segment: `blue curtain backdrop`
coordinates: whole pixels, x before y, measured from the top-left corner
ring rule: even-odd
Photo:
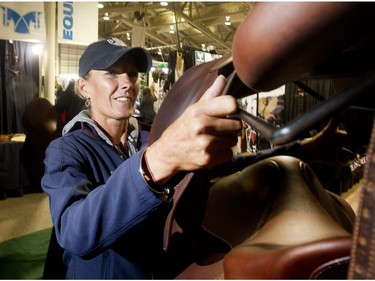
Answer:
[[[16,41],[12,43],[7,40],[0,40],[0,98],[0,119],[0,134],[24,133],[24,129],[22,125],[22,118],[27,104],[32,100],[39,96],[39,56],[34,54],[31,50],[36,43]]]

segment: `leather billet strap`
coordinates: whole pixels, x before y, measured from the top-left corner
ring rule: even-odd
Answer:
[[[176,207],[183,193],[189,184],[194,174],[192,172],[190,173],[189,173],[182,179],[180,183],[176,185],[175,192],[173,196],[174,204],[167,217],[165,224],[163,238],[163,251],[167,251],[169,246],[170,238],[172,234],[177,232],[181,233],[183,232],[181,228],[179,226],[174,220],[175,217]]]
[[[351,261],[348,275],[348,279],[375,279],[375,124],[374,122],[370,145],[368,152],[368,162],[365,171],[364,177],[365,181],[363,185],[357,219],[355,226],[351,255]]]
[[[216,77],[221,74],[227,77],[227,83],[221,95],[226,95],[228,94],[236,96],[237,95],[247,95],[254,92],[250,88],[246,87],[241,81],[236,74],[231,63],[231,55],[229,54],[218,60],[217,60],[210,70],[204,75],[213,75]],[[174,203],[172,208],[167,217],[164,230],[163,241],[163,248],[166,252],[168,250],[169,242],[171,237],[174,233],[183,231],[180,227],[175,220],[175,216],[176,208],[178,204],[180,199],[185,191],[188,187],[195,173],[191,172],[186,174],[184,178],[178,183],[175,189],[175,193],[173,197]],[[190,94],[201,96],[205,92],[209,85],[203,83],[201,87],[197,93],[192,93]],[[173,92],[168,94],[169,97]],[[205,79],[202,76],[201,79]],[[175,83],[179,83],[179,79],[178,81]],[[182,99],[185,96],[181,96]]]

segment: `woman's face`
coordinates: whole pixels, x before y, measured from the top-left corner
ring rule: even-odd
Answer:
[[[104,125],[113,120],[122,120],[130,118],[133,114],[134,106],[139,90],[139,85],[137,84],[138,74],[138,70],[135,66],[134,62],[129,57],[125,63],[120,61],[108,69],[104,70],[91,70],[88,76],[85,80],[84,92],[84,96],[90,98],[91,106],[91,117],[100,124]]]

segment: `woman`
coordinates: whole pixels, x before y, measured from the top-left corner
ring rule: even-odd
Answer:
[[[140,111],[141,117],[141,121],[146,124],[150,126],[152,125],[154,118],[156,114],[154,107],[154,104],[157,100],[157,98],[147,86],[146,88],[144,88],[142,92],[141,103],[141,107]]]
[[[132,116],[135,102],[138,92],[137,82],[138,72],[148,72],[152,63],[151,57],[146,50],[139,48],[128,48],[120,41],[114,38],[96,42],[88,46],[79,62],[79,78],[76,83],[77,88],[90,108],[81,112],[63,128],[63,136],[50,144],[46,152],[45,163],[46,171],[41,183],[50,200],[51,215],[57,240],[63,249],[63,263],[66,271],[65,278],[72,279],[99,279],[103,278],[116,279],[152,279],[152,268],[159,257],[159,240],[165,217],[169,207],[175,184],[173,178],[179,171],[192,171],[213,166],[231,160],[232,156],[231,147],[235,145],[241,125],[240,121],[224,117],[237,111],[237,100],[230,96],[219,96],[226,83],[224,76],[219,76],[212,86],[198,102],[192,105],[150,146],[140,142],[142,132],[138,131],[138,124]]]

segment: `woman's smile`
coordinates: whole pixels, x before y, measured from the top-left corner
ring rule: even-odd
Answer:
[[[114,99],[121,102],[131,102],[132,100],[128,97],[118,97]]]

